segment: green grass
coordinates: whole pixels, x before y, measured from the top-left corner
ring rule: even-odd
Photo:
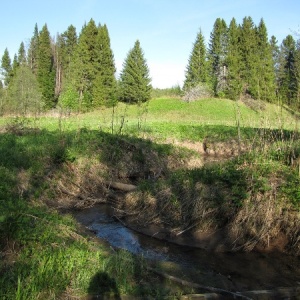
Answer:
[[[158,282],[157,278],[147,272],[144,261],[125,252],[113,253],[106,248],[95,243],[79,230],[77,223],[68,215],[61,215],[55,208],[47,207],[42,201],[57,197],[53,187],[68,166],[78,167],[83,159],[102,163],[109,171],[101,170],[103,176],[108,176],[112,173],[129,175],[129,171],[141,173],[140,178],[146,178],[153,168],[162,168],[165,176],[155,185],[149,185],[149,181],[139,181],[140,189],[156,194],[156,190],[167,186],[172,192],[172,205],[186,207],[182,199],[194,199],[198,183],[214,185],[221,188],[210,203],[214,207],[225,204],[234,211],[243,205],[249,193],[266,193],[271,186],[266,179],[277,173],[283,183],[276,192],[288,203],[284,209],[300,210],[299,177],[296,169],[291,168],[291,155],[299,156],[299,145],[295,143],[293,135],[297,122],[293,115],[268,103],[264,111],[255,111],[239,102],[242,139],[252,139],[275,144],[262,154],[255,152],[222,165],[191,170],[181,168],[174,170],[168,167],[169,160],[178,161],[183,160],[194,154],[160,142],[172,139],[194,141],[202,141],[206,138],[218,141],[224,141],[237,137],[237,107],[235,102],[229,100],[207,99],[187,104],[177,99],[154,99],[144,106],[127,106],[121,103],[116,108],[112,135],[112,109],[107,108],[79,115],[61,118],[49,115],[38,118],[23,118],[1,117],[0,125],[8,130],[0,135],[0,299],[57,299],[61,297],[91,295],[151,295],[158,300],[170,292]],[[253,186],[248,187],[249,177]]]
[[[184,102],[179,99],[171,99],[158,98],[140,106],[134,105],[126,105],[120,102],[114,111],[114,132],[118,132],[122,125],[122,133],[130,132],[145,131],[149,131],[149,128],[154,128],[163,136],[169,135],[170,126],[178,126],[173,131],[175,134],[181,126],[190,127],[200,127],[204,126],[205,130],[210,126],[235,127],[236,129],[239,112],[240,110],[240,116],[239,120],[241,128],[252,128],[285,129],[294,130],[297,125],[296,118],[285,109],[274,104],[265,104],[264,110],[254,110],[242,103],[224,99],[205,99],[189,103]],[[49,130],[56,130],[60,129],[66,131],[78,130],[79,128],[96,129],[100,129],[110,133],[112,129],[112,108],[103,108],[103,109],[79,115],[74,115],[60,119],[57,114],[55,117],[51,115],[35,119],[31,119],[31,126],[35,126]],[[9,120],[9,118],[1,118],[0,124],[5,125]],[[138,129],[139,121],[141,126]],[[154,130],[151,131],[155,134]]]

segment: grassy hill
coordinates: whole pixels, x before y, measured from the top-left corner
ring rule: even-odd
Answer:
[[[279,106],[263,103],[237,103],[229,100],[209,99],[188,103],[175,99],[154,99],[142,106],[120,104],[116,107],[80,114],[63,115],[55,111],[37,118],[1,117],[0,152],[0,249],[1,253],[0,270],[0,299],[52,299],[84,296],[101,292],[100,286],[109,286],[106,293],[112,293],[115,285],[121,294],[158,296],[163,297],[167,292],[162,288],[160,280],[144,267],[145,262],[127,253],[121,255],[98,243],[82,231],[68,212],[101,202],[113,200],[116,207],[130,215],[118,216],[136,226],[156,224],[174,233],[183,232],[187,233],[210,232],[215,229],[226,230],[227,236],[226,247],[236,250],[250,251],[254,249],[277,249],[295,255],[300,253],[300,224],[299,163],[300,151],[298,126],[299,118]],[[107,182],[136,185],[137,189],[117,201],[116,193]],[[122,264],[127,271],[126,276],[118,268]],[[214,163],[205,164],[204,158],[209,161],[213,157]],[[95,277],[101,284],[93,284]]]

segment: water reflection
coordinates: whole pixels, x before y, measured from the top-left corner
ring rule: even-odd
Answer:
[[[130,230],[114,219],[110,207],[105,205],[101,205],[93,208],[86,209],[75,214],[76,219],[94,232],[100,238],[105,240],[114,247],[124,249],[136,254],[141,255],[148,259],[174,262],[184,267],[193,268],[199,270],[208,275],[220,275],[237,284],[239,288],[246,289],[271,289],[275,287],[293,287],[300,286],[300,258],[288,256],[281,253],[263,254],[265,253],[216,253],[197,248],[176,245],[143,235]]]

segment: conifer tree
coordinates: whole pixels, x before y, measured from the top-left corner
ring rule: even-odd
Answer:
[[[144,55],[143,51],[141,48],[139,40],[138,39],[135,43],[133,48],[129,51],[125,60],[123,64],[123,68],[120,75],[119,93],[120,100],[129,103],[141,103],[145,102],[149,100],[151,96],[151,80],[149,76],[149,71]]]
[[[36,74],[37,70],[38,51],[39,43],[39,33],[37,24],[35,24],[33,37],[32,37],[30,41],[30,45],[28,51],[28,55],[27,60],[28,58],[28,63],[30,67],[34,74]]]
[[[6,48],[2,57],[1,64],[1,74],[3,75],[4,79],[4,85],[7,86],[8,86],[13,75],[12,70],[12,66],[10,57],[8,49]]]
[[[257,33],[256,28],[251,17],[245,17],[241,26],[240,42],[241,52],[241,72],[243,84],[243,94],[250,96],[255,99],[259,98],[258,97],[257,80],[258,73],[257,75],[258,69],[259,59],[258,52]]]
[[[2,115],[4,111],[5,96],[5,92],[2,80],[0,78],[0,115]]]
[[[84,110],[92,108],[92,101],[93,103],[92,94],[93,86],[96,75],[97,70],[100,60],[100,53],[96,46],[96,42],[98,33],[98,29],[93,19],[91,19],[88,24],[84,25],[79,36],[78,43],[76,48],[74,60],[72,64],[72,81],[74,81],[76,89],[78,90],[79,96],[79,109]]]
[[[43,100],[46,104],[46,108],[52,108],[56,105],[55,92],[55,76],[54,59],[52,51],[50,35],[46,23],[42,29],[39,35],[38,55],[37,74],[37,79],[43,96]]]
[[[26,52],[25,47],[23,42],[21,42],[18,52],[18,58],[17,56],[18,64],[21,65],[26,63]]]
[[[275,84],[277,88],[278,81],[279,63],[279,56],[280,52],[277,39],[276,38],[274,35],[272,35],[269,42],[270,44],[271,50],[272,52],[273,66],[275,78]]]
[[[283,103],[290,105],[294,103],[297,96],[297,81],[295,69],[296,43],[292,35],[288,35],[283,41],[280,48],[280,59],[278,85],[279,83],[279,93]]]
[[[211,32],[210,39],[209,47],[208,51],[209,53],[210,71],[212,83],[215,95],[222,95],[226,88],[227,66],[226,67],[227,43],[227,27],[226,23],[223,19],[217,18],[214,24],[213,31]]]
[[[257,47],[258,51],[257,79],[256,77],[257,83],[257,98],[262,100],[269,101],[274,101],[275,95],[275,73],[271,46],[268,41],[267,28],[262,18],[257,29]]]
[[[114,58],[112,50],[111,50],[109,33],[106,25],[98,26],[98,34],[96,42],[97,46],[100,51],[100,60],[98,65],[98,69],[96,75],[95,81],[93,85],[93,106],[98,107],[102,105],[110,106],[115,104],[117,99],[116,96],[116,89],[117,87],[115,75],[116,70],[114,62]]]
[[[15,53],[12,65],[12,77],[14,77],[19,66],[18,58],[16,54]]]
[[[55,55],[56,75],[56,79],[55,94],[59,96],[65,86],[68,90],[71,80],[71,73],[72,75],[71,67],[71,63],[74,58],[74,55],[77,44],[77,39],[76,28],[71,24],[66,31],[62,34],[58,35],[55,46]]]
[[[64,78],[69,78],[70,76],[71,71],[70,69],[72,60],[77,46],[78,40],[77,36],[76,29],[73,25],[70,25],[67,29],[62,35],[63,41],[63,55],[62,64],[64,72]]]
[[[207,84],[208,79],[207,56],[205,42],[201,29],[200,30],[197,35],[195,42],[194,42],[192,51],[189,58],[188,64],[185,75],[185,79],[183,87],[184,92],[190,89],[195,87],[200,84]]]
[[[235,18],[233,18],[230,23],[228,31],[228,49],[226,61],[226,64],[228,67],[227,81],[226,94],[230,99],[237,100],[241,95],[242,91],[241,74],[241,70],[240,66],[241,64],[240,41],[240,30],[236,22]]]
[[[297,91],[294,103],[294,107],[299,111],[300,111],[300,40],[298,40],[296,44],[295,62],[295,68],[296,86],[296,91]]]

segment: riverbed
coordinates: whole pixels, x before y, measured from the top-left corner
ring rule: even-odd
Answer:
[[[281,288],[300,287],[300,257],[294,257],[278,251],[274,251],[270,253],[256,252],[215,252],[193,247],[181,246],[173,243],[160,240],[137,232],[130,229],[120,222],[114,217],[114,210],[108,205],[102,204],[89,208],[75,212],[74,217],[82,224],[92,231],[100,239],[105,241],[115,248],[124,249],[136,255],[140,255],[149,260],[169,263],[181,268],[182,272],[187,269],[189,273],[199,274],[193,280],[202,283],[214,283],[216,287],[239,291],[260,290],[266,289],[271,290]]]

